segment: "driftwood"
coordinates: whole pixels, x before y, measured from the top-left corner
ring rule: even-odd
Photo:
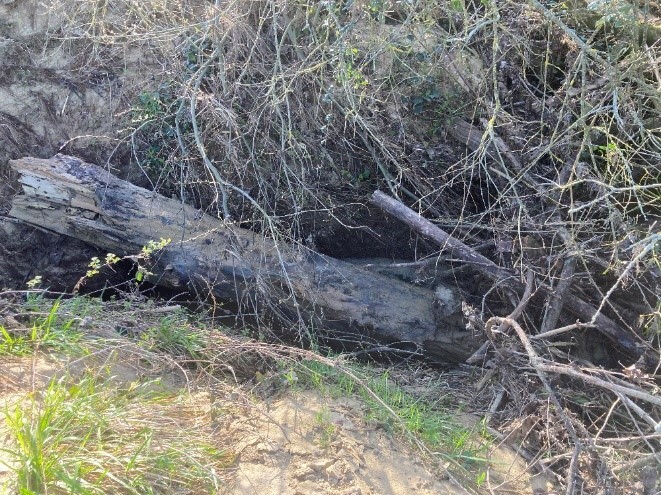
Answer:
[[[451,287],[438,287],[434,291],[411,285],[314,252],[275,242],[255,233],[218,220],[176,200],[169,199],[116,178],[108,171],[72,157],[58,155],[50,159],[23,158],[9,163],[19,173],[24,193],[14,198],[10,216],[24,222],[78,239],[119,255],[135,254],[152,239],[169,238],[173,241],[157,256],[150,281],[169,288],[205,291],[218,300],[246,304],[274,320],[304,322],[306,327],[353,340],[366,338],[388,343],[410,343],[404,346],[421,350],[425,355],[446,362],[461,362],[482,343],[464,327],[459,294]]]
[[[487,258],[476,252],[397,200],[377,190],[371,197],[372,203],[409,226],[415,231],[435,242],[445,250],[452,253],[454,258],[465,263],[469,263],[486,276],[520,293],[524,292],[525,284],[516,276],[515,272],[499,266]],[[641,365],[645,368],[653,368],[658,361],[658,357],[652,355],[644,341],[632,332],[621,327],[605,315],[597,311],[595,307],[573,294],[567,294],[562,303],[563,307],[582,322],[590,324],[619,346],[621,350],[636,358],[641,358]],[[542,284],[537,290],[547,295],[551,294],[552,290]]]

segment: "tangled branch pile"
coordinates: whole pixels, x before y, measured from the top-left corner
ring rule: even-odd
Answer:
[[[579,376],[536,367],[534,358],[512,339],[504,353],[497,336],[490,335],[495,354],[485,354],[508,387],[490,410],[495,422],[500,407],[503,424],[527,409],[541,413],[533,431],[542,432],[560,415],[571,434],[544,441],[525,438],[547,460],[540,464],[565,473],[568,486],[607,484],[631,462],[654,458],[659,448],[659,404],[649,400],[658,385],[658,370],[641,363],[621,373],[633,360],[589,326],[551,333],[560,326],[575,323],[561,310],[566,297],[581,297],[622,327],[650,355],[660,354],[661,306],[659,301],[661,177],[661,12],[654,2],[523,2],[444,0],[360,0],[160,1],[79,2],[52,6],[69,17],[66,43],[93,45],[92,56],[80,61],[80,70],[120,71],[123,46],[138,45],[161,63],[162,70],[140,89],[123,135],[153,188],[277,240],[299,242],[337,256],[356,255],[347,245],[357,229],[385,235],[382,218],[365,204],[367,195],[378,188],[394,196],[503,267],[530,274],[530,299],[509,324],[503,320],[519,302],[515,294],[478,276],[418,238],[412,247],[403,242],[388,252],[417,258],[415,282],[430,285],[443,276],[457,280],[479,321],[496,315],[502,333],[515,323],[529,335],[544,334],[532,355],[542,354],[548,362],[571,363],[586,370]],[[638,398],[615,391],[603,396],[604,384],[621,382],[646,394]],[[527,383],[512,381],[512,370],[535,370]],[[625,457],[617,469],[609,464],[614,451]],[[544,296],[534,290],[543,283],[553,289]]]

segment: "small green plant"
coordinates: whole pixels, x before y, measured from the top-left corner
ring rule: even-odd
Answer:
[[[285,372],[282,376],[283,385],[284,384],[288,385],[289,387],[293,387],[297,384],[298,380],[298,375],[294,369],[292,368],[291,368]]]
[[[324,449],[329,447],[336,433],[336,426],[332,423],[330,411],[326,405],[321,410],[317,411],[314,416],[319,430],[319,437],[318,442],[320,447]]]
[[[147,266],[147,263],[154,254],[163,249],[171,243],[171,239],[166,239],[162,238],[158,241],[150,240],[146,245],[142,247],[140,254],[121,257],[109,252],[102,263],[98,257],[91,258],[85,276],[81,277],[74,287],[73,292],[77,293],[87,280],[99,274],[102,268],[111,268],[122,260],[132,260],[137,266],[135,278],[137,282],[142,282],[146,276],[152,275]]]
[[[475,482],[476,486],[479,488],[486,482],[487,478],[487,472],[485,471],[480,471],[476,477]]]
[[[27,287],[31,289],[35,289],[41,285],[42,281],[42,276],[37,276],[30,280],[26,283]]]
[[[138,96],[139,106],[134,109],[133,117],[136,122],[140,122],[155,119],[161,116],[166,110],[166,104],[167,102],[164,95],[161,91],[143,91]]]
[[[636,14],[633,4],[627,1],[621,0],[592,0],[586,4],[587,10],[598,13],[601,17],[596,21],[595,26],[599,29],[610,27],[620,29],[626,26],[631,25],[636,21]]]
[[[356,47],[345,48],[344,55],[340,60],[340,64],[336,73],[336,79],[338,83],[346,85],[352,89],[358,91],[365,90],[369,84],[369,82],[358,63],[359,55],[359,51]]]
[[[443,93],[439,88],[439,83],[433,79],[428,77],[421,77],[412,79],[411,95],[405,98],[413,115],[432,120],[432,124],[427,132],[432,134],[436,133],[438,129],[434,122],[438,120],[445,122],[461,116],[466,109],[465,103],[466,97],[460,88],[450,86],[446,83],[442,85]]]
[[[643,315],[641,319],[643,324],[641,325],[643,329],[645,335],[649,338],[657,337],[661,336],[661,302],[658,302],[654,312],[647,315]]]
[[[141,335],[141,340],[144,346],[151,350],[163,351],[171,354],[194,358],[200,357],[206,345],[204,335],[199,329],[193,328],[186,320],[186,315],[182,312],[177,312],[161,319],[157,325],[150,328]]]
[[[0,356],[5,355],[22,356],[30,354],[32,352],[33,346],[31,345],[27,336],[7,331],[4,326],[0,326]]]
[[[136,281],[141,282],[146,275],[152,275],[148,268],[141,263],[151,258],[153,254],[163,249],[171,243],[171,239],[162,238],[158,241],[150,240],[141,250],[141,254],[130,258],[138,263],[138,269],[136,273]]]
[[[177,94],[173,82],[164,82],[154,90],[140,92],[132,110],[130,123],[131,141],[135,150],[134,157],[156,190],[168,196],[179,193],[184,185],[184,170],[188,167],[178,154],[183,144],[192,141],[192,128],[190,118],[182,109],[188,100]],[[185,54],[187,71],[191,75],[199,68],[201,51],[194,47]]]
[[[112,253],[108,253],[105,258],[105,262],[102,264],[98,257],[92,257],[88,265],[89,269],[86,273],[86,277],[90,278],[98,274],[101,268],[105,266],[111,266],[117,263],[121,260],[118,256]]]

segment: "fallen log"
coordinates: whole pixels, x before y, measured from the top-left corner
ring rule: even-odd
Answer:
[[[57,155],[50,159],[23,158],[11,161],[10,166],[20,174],[23,194],[14,198],[10,216],[23,222],[75,238],[121,256],[136,254],[150,241],[168,237],[173,241],[157,256],[149,281],[165,287],[209,292],[216,300],[246,303],[273,321],[302,323],[305,328],[359,341],[363,339],[402,344],[421,350],[426,356],[448,363],[462,362],[482,343],[465,328],[461,311],[461,297],[454,288],[441,286],[434,291],[411,285],[308,250],[303,250],[221,221],[182,203],[118,179],[107,170],[72,157]],[[302,331],[300,325],[292,331]]]
[[[524,291],[525,286],[521,280],[515,276],[515,272],[499,266],[450,235],[396,199],[380,191],[375,191],[371,198],[371,203],[403,222],[415,231],[438,244],[443,249],[452,254],[458,261],[471,264],[478,271],[493,280],[520,293]],[[638,359],[642,369],[655,369],[659,361],[658,355],[646,342],[633,332],[623,328],[587,302],[582,300],[574,294],[570,294],[562,302],[565,309],[584,323],[594,324],[595,328],[612,341],[623,351],[633,357]],[[552,288],[542,285],[537,289],[548,296],[552,292]]]

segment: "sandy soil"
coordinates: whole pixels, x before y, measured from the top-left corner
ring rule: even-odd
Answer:
[[[471,494],[449,476],[445,470],[431,463],[405,439],[395,437],[377,424],[366,422],[365,407],[360,400],[350,397],[331,398],[314,390],[286,389],[270,397],[238,390],[234,384],[226,383],[212,393],[208,387],[193,387],[178,406],[195,415],[191,423],[204,426],[235,459],[223,477],[227,480],[226,493],[240,495],[403,495],[412,493],[427,495]],[[103,362],[80,359],[68,364],[61,358],[42,356],[38,358],[4,358],[0,364],[0,449],[12,448],[2,416],[7,405],[14,403],[32,391],[44,389],[51,378],[60,376],[65,369],[74,376]],[[532,492],[529,476],[525,473],[525,463],[507,447],[493,449],[487,479],[479,492],[504,494]],[[141,378],[140,362],[129,360],[112,366],[112,375],[117,382],[125,383]],[[174,389],[191,386],[173,371],[164,371],[161,378]],[[13,475],[5,455],[0,454],[0,488],[9,481]],[[467,415],[461,418],[466,422],[473,422],[477,419]],[[150,371],[150,379],[158,376]]]
[[[24,288],[24,283],[36,275],[42,275],[53,290],[59,290],[72,283],[72,274],[79,272],[98,253],[76,241],[18,224],[5,216],[10,208],[10,200],[20,189],[9,167],[9,160],[27,156],[47,158],[59,152],[77,155],[91,162],[109,166],[115,163],[126,163],[127,147],[118,139],[122,121],[136,92],[150,88],[145,80],[157,86],[158,82],[151,81],[155,70],[148,51],[129,48],[119,57],[92,48],[84,39],[72,40],[64,28],[66,15],[71,15],[85,3],[76,1],[0,0],[0,288]],[[125,168],[118,173],[126,178],[138,180],[138,171]],[[46,5],[60,3],[58,8]]]
[[[236,452],[239,456],[235,485],[232,494],[291,495],[338,494],[351,495],[386,494],[405,494],[413,490],[422,495],[462,493],[455,486],[430,472],[410,449],[396,441],[383,430],[365,427],[360,418],[360,404],[353,400],[331,400],[320,397],[318,393],[308,392],[288,396],[267,407],[260,407],[257,414],[246,417],[226,417],[229,434],[240,439],[236,445]]]

